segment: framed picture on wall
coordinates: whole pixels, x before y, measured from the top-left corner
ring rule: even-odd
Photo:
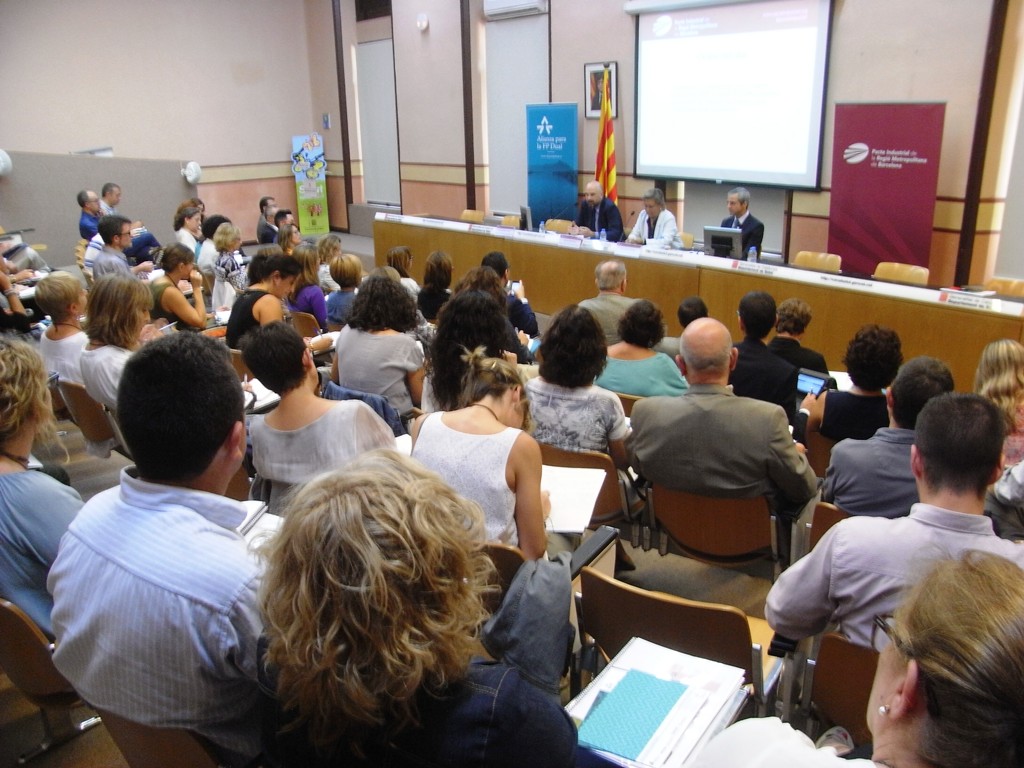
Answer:
[[[608,68],[610,77],[611,111],[612,118],[617,118],[617,62],[606,62],[602,63],[589,63],[584,65],[585,118],[600,119],[601,109],[602,91],[604,68]]]

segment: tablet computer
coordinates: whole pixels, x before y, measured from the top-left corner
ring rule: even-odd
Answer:
[[[803,395],[809,394],[818,395],[827,388],[830,376],[829,372],[820,372],[802,368],[798,372],[797,391]]]

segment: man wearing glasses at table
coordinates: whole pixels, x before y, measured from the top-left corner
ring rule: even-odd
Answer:
[[[1000,555],[1024,567],[1024,548],[995,535],[991,520],[983,515],[986,488],[1000,476],[1005,428],[1000,413],[992,403],[978,395],[949,393],[931,399],[920,413],[910,462],[918,488],[920,503],[914,504],[908,517],[898,518],[854,517],[840,522],[825,534],[814,549],[783,573],[768,593],[765,616],[777,634],[794,641],[835,627],[854,644],[870,648],[875,615],[891,614],[900,602],[904,589],[914,583],[932,560],[958,558],[965,550],[980,550]]]

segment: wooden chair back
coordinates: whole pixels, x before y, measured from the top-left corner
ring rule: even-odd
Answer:
[[[643,398],[640,396],[615,392],[622,405],[626,417],[631,417],[632,409],[636,402]]]
[[[994,291],[998,294],[1005,296],[1018,297],[1024,297],[1024,280],[1010,278],[994,277],[984,283],[984,289]]]
[[[625,501],[617,470],[609,455],[594,451],[570,452],[541,442],[542,463],[547,466],[598,469],[605,471],[605,479],[595,503],[590,525],[595,526],[621,518],[624,513]]]
[[[483,223],[485,216],[485,212],[471,209],[464,209],[459,220],[474,223]]]
[[[309,313],[298,311],[291,311],[291,323],[294,329],[304,338],[311,338],[320,335],[321,331],[318,323],[315,317]]]
[[[680,232],[679,234],[683,250],[693,250],[694,240],[694,234],[686,232]]]
[[[919,285],[927,285],[930,273],[928,268],[899,262],[878,262],[873,275],[875,279],[894,282],[898,282]]]
[[[546,231],[559,233],[562,234],[567,234],[573,223],[572,221],[561,219],[548,219],[545,223],[545,227]]]
[[[806,457],[817,477],[824,477],[830,461],[831,451],[836,441],[826,437],[816,430],[807,429],[804,438],[807,450]]]
[[[831,724],[842,725],[850,732],[855,744],[863,744],[872,741],[866,718],[866,713],[879,654],[872,649],[856,645],[837,633],[827,633],[822,638],[817,656],[813,663],[813,681],[811,689],[811,704],[821,718]]]
[[[521,222],[519,214],[509,214],[507,215],[503,215],[502,220],[502,226],[509,227],[518,228]]]
[[[55,667],[52,660],[52,645],[40,629],[19,607],[4,599],[0,599],[0,666],[14,685],[36,706],[69,708],[81,704],[80,698],[71,685]]]
[[[517,547],[496,542],[487,542],[485,546],[485,551],[492,561],[495,567],[495,582],[499,588],[499,591],[489,596],[487,602],[489,610],[493,613],[501,603],[503,597],[519,569],[526,559],[522,551]]]
[[[698,558],[712,562],[724,562],[755,559],[774,547],[773,520],[766,499],[762,496],[746,499],[723,498],[703,496],[670,489],[655,483],[648,494],[648,502],[658,527],[665,531],[682,549]]]
[[[106,417],[102,405],[90,396],[82,384],[62,380],[58,382],[58,387],[73,421],[78,426],[86,440],[95,443],[102,443],[115,437],[114,433],[109,422]]]
[[[184,729],[155,727],[134,722],[105,710],[98,710],[111,737],[131,768],[177,768],[182,765],[194,768],[216,768],[220,763],[209,746],[197,735]]]
[[[842,258],[838,255],[829,253],[808,251],[799,251],[791,264],[797,267],[825,272],[837,273],[841,271]]]
[[[240,382],[246,377],[250,379],[256,378],[243,359],[241,351],[237,349],[230,349],[231,361]]]
[[[837,507],[833,504],[820,501],[816,504],[812,519],[808,527],[808,549],[812,549],[829,529],[842,520],[846,519],[851,516]]]
[[[588,566],[581,569],[582,628],[596,643],[606,657],[611,658],[621,650],[632,637],[640,637],[654,643],[682,652],[714,660],[743,669],[748,683],[754,683],[752,664],[752,641],[746,614],[732,606],[694,601],[659,592],[641,589],[616,580]]]
[[[108,422],[114,435],[114,437],[118,445],[117,450],[129,458],[132,458],[123,434],[116,412],[104,405],[103,408],[104,415]]]

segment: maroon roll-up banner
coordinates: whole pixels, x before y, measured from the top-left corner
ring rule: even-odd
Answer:
[[[842,270],[870,274],[880,261],[892,261],[927,266],[931,244],[945,105],[941,103],[882,103],[878,104],[836,104],[828,249],[842,257]]]

